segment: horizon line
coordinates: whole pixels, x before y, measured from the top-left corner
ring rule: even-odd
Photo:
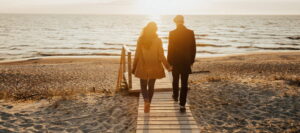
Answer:
[[[102,16],[111,15],[130,15],[135,16],[133,15],[140,16],[151,16],[155,15],[160,16],[164,16],[179,15],[177,14],[123,14],[115,13],[111,14],[101,13],[97,14],[99,13],[1,13],[0,11],[0,15],[32,15],[104,15]],[[278,16],[283,15],[296,16],[300,15],[300,13],[298,14],[291,13],[287,14],[281,13],[283,14],[250,14],[252,13],[246,14],[230,14],[226,13],[222,14],[215,14],[211,13],[213,14],[179,14],[181,15],[192,16],[201,15],[206,16],[204,15],[221,16],[222,15],[227,16],[225,15],[231,16],[229,15],[236,16],[254,16],[252,15],[262,16],[266,15],[273,16],[271,15]]]

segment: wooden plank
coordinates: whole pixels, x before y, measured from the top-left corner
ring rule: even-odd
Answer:
[[[185,113],[177,113],[179,112],[175,113],[165,113],[167,112],[163,113],[154,113],[156,112],[148,113],[142,113],[144,112],[140,113],[139,112],[138,117],[193,117],[192,113],[189,112]]]
[[[140,129],[136,130],[136,133],[200,133],[200,131],[196,129],[190,130],[147,130]]]
[[[158,104],[151,103],[151,108],[154,107],[173,107],[179,105],[177,104],[171,104],[173,103],[169,104],[157,103]],[[144,107],[143,103],[144,104],[142,101],[140,105],[139,103],[139,107]],[[185,107],[190,107],[190,105],[186,105]]]
[[[175,102],[173,100],[169,99],[164,99],[152,98],[152,99],[151,103],[152,101],[155,102]],[[139,99],[142,100],[144,99]]]
[[[149,108],[152,110],[179,110],[179,107],[169,106],[153,106]],[[143,110],[145,108],[143,106],[139,106],[138,108],[139,110]]]
[[[167,130],[173,129],[178,130],[187,130],[198,129],[198,126],[196,125],[163,125],[165,124],[157,125],[150,125],[144,124],[146,125],[137,125],[137,129],[144,129],[144,130],[146,129],[150,130],[148,129],[152,129]]]
[[[186,113],[180,113],[179,106],[178,102],[174,102],[171,97],[172,92],[165,92],[161,93],[154,94],[151,105],[150,109],[150,113],[144,113],[144,104],[142,96],[140,94],[138,112],[137,123],[137,127],[136,132],[141,132],[146,133],[150,132],[157,133],[177,133],[175,132],[182,133],[199,133],[198,125],[197,124],[190,110],[190,106],[188,103],[186,106]]]
[[[169,109],[151,109],[150,112],[155,113],[153,112],[166,113],[177,113],[178,112],[179,114],[180,110],[178,109],[179,110]],[[144,112],[144,109],[138,109],[138,112]],[[186,109],[186,112],[192,112],[188,109]]]
[[[155,92],[165,92],[170,91],[173,89],[171,88],[155,88]],[[140,89],[132,89],[128,91],[131,93],[139,93],[140,91]]]
[[[164,77],[166,78],[156,80],[155,87],[155,92],[165,91],[169,91],[172,90],[172,84],[168,77]],[[140,79],[134,76],[132,76],[132,88],[128,91],[132,93],[139,92],[140,92]],[[166,71],[165,71],[166,73],[168,72]],[[126,79],[128,77],[127,75]]]
[[[154,91],[153,98],[151,99],[155,100],[160,99],[168,99],[173,101],[172,96],[173,95],[160,96],[156,95],[156,94]],[[140,99],[143,99],[143,97],[140,97]]]
[[[166,101],[158,101],[154,99],[152,99],[151,104],[152,105],[162,104],[163,105],[170,105],[179,106],[179,102],[169,101],[164,100]],[[144,103],[143,99],[140,99],[139,102],[139,104],[143,105]],[[186,106],[189,106],[187,103]]]
[[[154,106],[152,107],[150,107],[150,111],[153,110],[173,110],[177,112],[180,110],[179,107],[165,106],[166,107]],[[138,110],[143,110],[144,108],[144,106],[138,106]],[[186,107],[187,112],[191,112],[189,111],[187,111],[191,109],[188,107]]]
[[[147,120],[151,121],[154,120],[158,121],[156,120],[163,121],[195,121],[193,117],[192,116],[190,117],[150,117],[144,116],[146,117],[137,117],[138,122],[139,121]]]
[[[139,121],[139,125],[143,125],[147,124],[152,125],[196,125],[198,124],[194,121],[157,121],[151,120],[153,121]]]

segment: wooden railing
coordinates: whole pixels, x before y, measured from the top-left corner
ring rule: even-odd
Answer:
[[[116,92],[120,91],[121,85],[124,80],[126,80],[126,88],[131,89],[132,87],[132,72],[131,67],[132,63],[131,59],[132,61],[131,54],[132,56],[130,49],[125,45],[123,45],[122,48],[121,53],[120,64],[117,83],[116,90]],[[127,68],[126,70],[126,66],[127,64]]]

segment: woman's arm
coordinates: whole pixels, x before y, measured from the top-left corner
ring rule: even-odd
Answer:
[[[137,66],[137,63],[139,59],[140,49],[140,45],[139,40],[138,40],[136,48],[134,60],[132,69],[132,73],[136,73],[135,72]]]
[[[168,62],[164,54],[164,49],[163,51],[162,42],[160,38],[159,43],[159,52],[158,50],[159,54],[159,58],[160,60],[168,71],[172,71],[172,68]]]

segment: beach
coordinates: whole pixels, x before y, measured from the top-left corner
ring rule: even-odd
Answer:
[[[191,107],[193,113],[198,122],[202,132],[282,132],[295,133],[300,131],[300,56],[300,52],[297,53],[268,53],[248,55],[232,56],[210,59],[198,59],[193,69],[196,74],[192,74],[190,81],[191,90],[189,93],[189,100]]]
[[[118,63],[118,59],[76,58],[51,58],[46,59],[6,63],[0,66],[0,75],[1,89],[6,90],[10,90],[5,99],[0,101],[0,132],[77,132],[130,132],[135,131],[138,101],[138,97],[120,93],[113,95],[116,86]]]
[[[136,124],[138,101],[138,94],[130,94],[123,89],[120,93],[114,93],[116,86],[119,63],[119,58],[81,58],[67,57],[57,58],[53,57],[13,62],[0,63],[0,132],[135,132]],[[198,58],[193,66],[193,74],[191,74],[189,82],[190,88],[188,99],[192,113],[197,121],[199,127],[202,132],[300,132],[300,52],[273,52],[271,53],[260,53],[208,58]]]

